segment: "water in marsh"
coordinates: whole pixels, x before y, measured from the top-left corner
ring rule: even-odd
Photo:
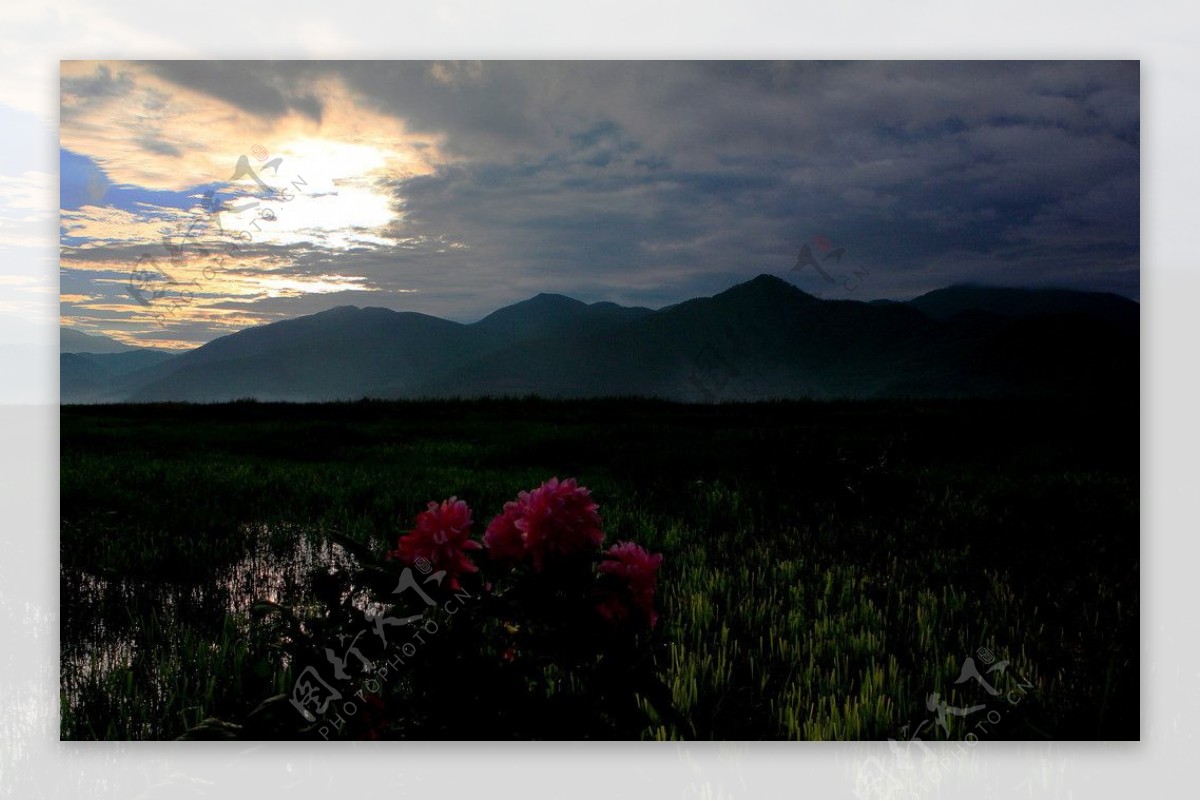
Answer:
[[[120,578],[64,567],[61,574],[62,627],[61,668],[62,739],[101,738],[161,739],[175,737],[224,705],[222,698],[255,697],[247,683],[262,684],[263,693],[280,680],[277,671],[269,669],[269,644],[251,619],[251,607],[261,601],[293,605],[311,601],[309,577],[313,571],[348,567],[354,558],[315,531],[248,523],[240,528],[247,544],[245,555],[228,566],[197,574],[189,580],[160,581],[153,577]],[[94,712],[86,722],[75,717],[76,709],[99,706],[106,710],[100,730]],[[193,699],[189,706],[175,708],[174,701],[183,698]]]

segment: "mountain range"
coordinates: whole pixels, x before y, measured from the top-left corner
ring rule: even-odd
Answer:
[[[178,355],[141,349],[82,352],[61,353],[61,402],[216,402],[250,398],[266,401],[320,401],[364,398],[417,398],[539,395],[548,397],[643,396],[695,402],[713,402],[786,398],[977,397],[1138,395],[1140,304],[1114,294],[957,285],[904,301],[819,300],[780,278],[764,274],[711,297],[697,298],[657,310],[603,302],[588,304],[561,295],[542,294],[499,310],[472,324],[462,324],[418,313],[348,306],[239,331]]]

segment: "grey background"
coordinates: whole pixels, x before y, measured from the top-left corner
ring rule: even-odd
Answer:
[[[854,796],[879,765],[893,766],[886,744],[625,744],[267,745],[59,743],[57,739],[58,484],[56,206],[58,58],[846,58],[1118,58],[1142,61],[1143,181],[1142,193],[1143,423],[1142,743],[1120,744],[981,744],[945,771],[935,793],[947,797],[1194,797],[1200,789],[1194,761],[1200,700],[1193,571],[1196,554],[1196,407],[1194,298],[1200,295],[1195,248],[1197,161],[1193,152],[1198,115],[1197,6],[1170,3],[1014,2],[989,7],[958,2],[819,4],[750,2],[739,5],[626,2],[570,5],[550,2],[294,4],[205,3],[170,6],[146,2],[110,3],[101,9],[80,1],[0,5],[0,103],[33,111],[40,127],[30,134],[0,124],[4,145],[0,177],[39,172],[49,176],[45,205],[22,214],[33,241],[2,249],[5,275],[23,279],[0,287],[0,362],[0,502],[4,517],[0,593],[0,796],[64,797],[622,797]],[[904,787],[887,791],[898,798],[917,794]]]

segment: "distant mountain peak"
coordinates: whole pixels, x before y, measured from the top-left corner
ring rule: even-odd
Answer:
[[[586,306],[583,302],[565,295],[557,293],[547,293],[543,292],[536,295],[523,303],[541,306],[552,305],[576,308]],[[519,303],[513,305],[522,305]]]
[[[754,278],[744,283],[743,285],[760,286],[784,287],[793,288],[791,284],[778,276],[767,273],[761,273]]]
[[[560,323],[568,320],[587,310],[587,304],[564,295],[552,293],[540,293],[530,298],[499,309],[474,324],[485,329],[497,329],[512,330]]]
[[[771,296],[789,297],[817,301],[815,297],[797,287],[788,281],[778,276],[766,273],[762,273],[754,278],[736,285],[713,297],[727,297],[750,296],[764,297]]]

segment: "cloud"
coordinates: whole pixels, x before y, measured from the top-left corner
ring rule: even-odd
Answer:
[[[789,272],[800,246],[819,233],[846,250],[846,261],[870,270],[854,298],[905,297],[962,280],[1138,292],[1140,130],[1137,62],[77,62],[63,67],[63,147],[86,161],[64,168],[63,256],[74,294],[88,294],[85,275],[113,281],[136,248],[154,246],[157,228],[185,223],[206,191],[232,205],[252,203],[261,188],[233,167],[257,143],[269,153],[246,163],[257,168],[278,155],[283,164],[266,176],[277,186],[302,176],[304,191],[255,222],[266,203],[222,218],[225,228],[246,231],[236,271],[205,294],[204,315],[187,319],[186,336],[223,331],[230,305],[263,318],[320,310],[347,298],[467,321],[540,291],[656,307],[720,290],[762,272],[775,272],[811,290],[810,277]],[[185,276],[203,275],[204,261],[196,258],[176,267]]]
[[[61,84],[63,114],[60,139],[64,149],[92,158],[114,183],[169,190],[227,180],[239,159],[258,143],[275,155],[295,159],[311,141],[369,148],[380,154],[376,170],[392,175],[428,172],[431,159],[437,158],[437,143],[428,137],[411,137],[400,118],[374,112],[368,100],[355,95],[336,75],[318,73],[299,65],[293,70],[266,62],[63,62]],[[307,164],[308,170],[337,178],[338,164]]]
[[[440,83],[451,86],[458,86],[478,83],[483,75],[483,64],[479,61],[460,61],[458,62],[435,62],[430,67],[430,76]]]

